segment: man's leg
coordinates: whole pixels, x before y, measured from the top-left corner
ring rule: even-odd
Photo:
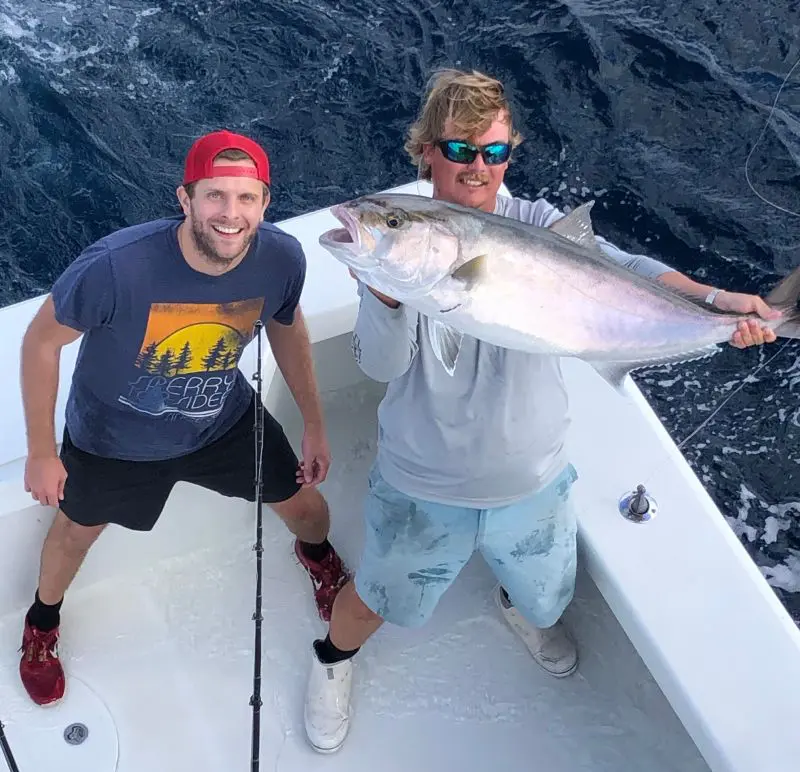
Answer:
[[[369,489],[365,503],[366,539],[356,578],[344,587],[335,601],[328,637],[314,642],[305,711],[306,732],[311,746],[323,753],[335,752],[342,745],[349,729],[349,709],[352,675],[352,657],[384,621],[407,627],[420,627],[431,615],[440,599],[475,550],[479,510],[443,506],[408,497],[386,484],[375,466],[370,475]]]
[[[31,699],[38,705],[50,705],[59,701],[65,693],[65,676],[58,654],[60,611],[65,594],[81,566],[89,550],[109,522],[137,530],[150,530],[158,518],[173,484],[163,466],[157,462],[136,463],[98,457],[81,451],[74,446],[65,432],[61,455],[67,474],[63,500],[45,539],[41,555],[39,582],[34,601],[25,618],[20,666],[20,677]]]
[[[63,697],[65,690],[65,676],[58,657],[58,641],[60,621],[60,611],[65,593],[82,563],[89,549],[105,526],[85,527],[71,522],[62,511],[58,510],[47,535],[42,549],[39,582],[34,601],[26,616],[22,647],[23,656],[20,665],[20,676],[29,695],[34,702],[42,706],[56,703]]]
[[[311,545],[322,545],[327,539],[330,528],[330,519],[329,510],[326,500],[316,488],[302,488],[290,498],[282,501],[270,501],[270,506],[280,517],[290,532],[294,534],[301,542]]]
[[[94,526],[82,526],[72,521],[59,509],[48,532],[42,549],[38,593],[41,602],[46,605],[53,605],[60,602],[83,562],[88,550],[105,528],[106,524]]]
[[[379,629],[384,620],[363,602],[356,589],[355,580],[350,580],[338,595],[334,604],[327,642],[332,646],[328,652],[328,656],[323,658],[324,662],[334,662],[347,657],[341,657],[337,651],[351,656]]]
[[[349,575],[338,554],[329,541],[330,517],[327,502],[316,488],[302,488],[288,500],[270,502],[271,508],[278,514],[290,532],[297,537],[294,544],[295,557],[311,578],[320,618],[327,623],[330,619],[335,599],[348,580]]]
[[[496,590],[496,601],[507,623],[520,637],[538,663],[551,674],[558,677],[570,675],[577,668],[578,656],[575,645],[564,629],[560,617],[574,595],[576,567],[576,517],[569,500],[569,490],[576,476],[574,467],[569,467],[543,491],[512,505],[486,511],[481,551],[501,583]]]
[[[59,508],[44,541],[41,555],[39,581],[35,602],[27,614],[28,621],[42,631],[47,632],[57,627],[60,621],[60,610],[65,593],[83,562],[89,549],[107,525],[90,527],[82,526],[72,522]]]

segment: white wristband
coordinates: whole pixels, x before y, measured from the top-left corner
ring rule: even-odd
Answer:
[[[717,296],[722,290],[718,288],[713,288],[705,298],[705,303],[709,305],[713,305],[715,300]]]

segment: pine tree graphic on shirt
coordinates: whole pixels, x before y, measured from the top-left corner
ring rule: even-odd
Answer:
[[[153,415],[176,413],[199,418],[212,417],[218,413],[235,382],[238,363],[244,348],[251,339],[255,322],[260,317],[263,307],[263,297],[226,304],[152,304],[145,333],[134,366],[134,377],[130,380],[128,392],[119,396],[121,402],[137,410]]]

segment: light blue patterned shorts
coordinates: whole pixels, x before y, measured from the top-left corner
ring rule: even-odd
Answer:
[[[556,622],[573,597],[576,567],[576,517],[569,501],[569,491],[578,474],[571,464],[546,488],[527,498],[510,505],[489,509],[449,506],[409,497],[392,487],[382,477],[375,464],[371,470],[365,506],[366,534],[364,549],[355,579],[356,591],[367,606],[387,622],[406,627],[419,627],[431,616],[438,602],[476,549],[480,551],[518,610],[535,626],[547,627]]]

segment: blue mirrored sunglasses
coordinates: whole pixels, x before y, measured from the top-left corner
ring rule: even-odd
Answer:
[[[506,142],[495,142],[479,146],[463,140],[444,140],[436,142],[445,158],[452,162],[462,164],[471,164],[480,152],[486,165],[497,165],[505,163],[510,158],[511,146]]]

